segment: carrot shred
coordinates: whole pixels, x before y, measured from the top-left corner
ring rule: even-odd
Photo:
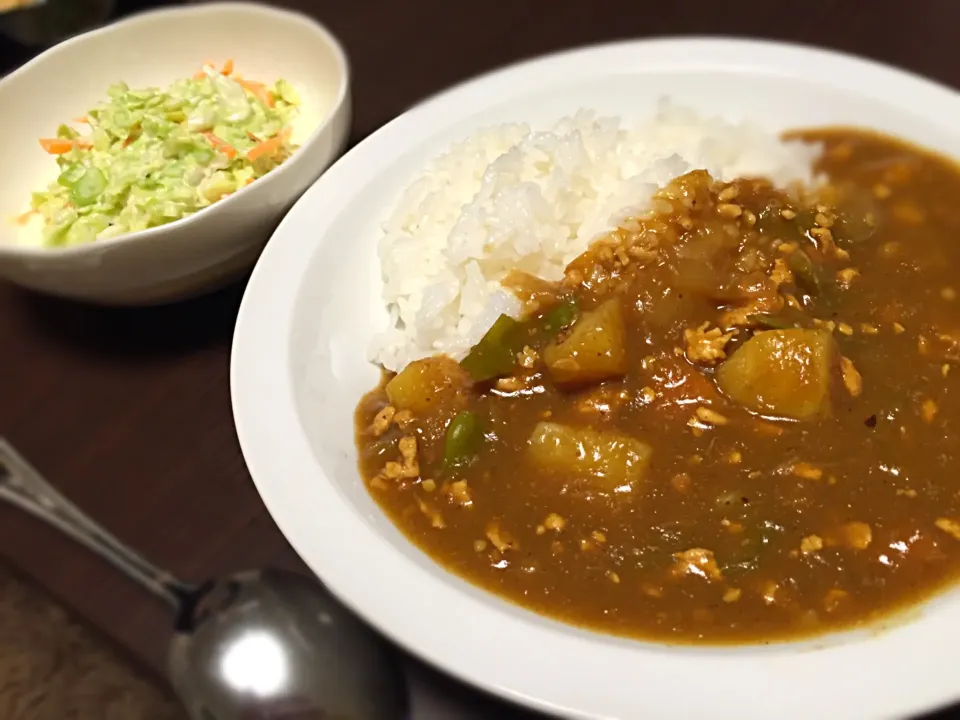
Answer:
[[[201,80],[205,78],[206,74],[202,71],[197,71],[192,77],[193,80]]]
[[[290,128],[285,128],[274,137],[259,143],[247,153],[247,157],[250,162],[254,162],[261,157],[274,155],[280,150],[285,142],[289,139],[291,132]]]
[[[47,153],[57,155],[66,153],[72,150],[76,146],[73,140],[61,138],[41,138],[39,141],[41,146]]]
[[[245,80],[241,78],[233,78],[236,82],[259,99],[264,105],[271,108],[275,106],[275,101],[272,95],[268,89],[263,83]]]
[[[142,133],[142,129],[140,125],[136,124],[131,130],[129,134],[122,144],[122,147],[125,148],[135,141]]]
[[[231,145],[211,132],[204,132],[203,134],[214,147],[216,149],[224,153],[227,157],[231,159],[235,157],[237,152],[235,148]]]
[[[228,58],[224,64],[221,71],[221,74],[228,76],[232,74],[234,70],[234,61],[232,58]]]
[[[21,225],[25,225],[31,218],[33,216],[39,212],[35,209],[31,209],[21,214],[14,218],[14,223]]]
[[[89,118],[86,116],[82,116],[80,117],[74,118],[74,122],[86,124],[89,123]]]

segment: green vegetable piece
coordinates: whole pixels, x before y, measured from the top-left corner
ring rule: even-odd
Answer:
[[[758,214],[758,218],[755,226],[757,230],[765,234],[775,236],[785,242],[801,243],[808,240],[808,230],[814,226],[815,212],[808,209],[797,210],[794,217],[788,220],[781,215],[782,207],[776,205],[763,208]]]
[[[128,85],[123,82],[118,82],[108,87],[107,94],[112,99],[120,99],[129,89]]]
[[[209,148],[198,147],[191,153],[193,158],[196,160],[199,165],[206,165],[214,159],[215,153]]]
[[[820,270],[803,250],[798,250],[788,255],[788,266],[794,274],[799,287],[817,296],[823,292],[825,283]]]
[[[106,187],[107,183],[107,179],[102,171],[94,167],[89,167],[84,173],[73,185],[71,189],[71,197],[75,205],[80,207],[94,203]]]
[[[752,324],[769,329],[787,329],[795,327],[795,323],[790,321],[785,318],[766,313],[748,314],[746,318]]]
[[[111,119],[114,126],[125,130],[133,126],[135,120],[133,115],[128,109],[117,109],[113,111]]]
[[[816,210],[809,208],[797,210],[796,215],[792,221],[795,225],[800,233],[805,236],[809,230],[815,226]]]
[[[521,324],[505,314],[501,316],[461,362],[461,367],[468,372],[474,381],[481,382],[509,373],[516,364],[516,355],[522,348]]]
[[[299,105],[301,102],[300,96],[290,83],[282,79],[276,82],[275,92],[282,100],[292,105]]]
[[[543,333],[547,338],[551,338],[555,336],[561,331],[571,326],[577,319],[579,315],[579,304],[575,298],[568,298],[563,300],[543,317],[542,326]]]
[[[460,466],[472,460],[476,454],[484,437],[481,420],[475,413],[465,410],[454,417],[447,429],[444,452],[444,467],[447,468]]]
[[[873,195],[871,190],[854,186],[844,187],[840,208],[833,226],[833,235],[838,244],[849,245],[865,242],[871,238],[877,230],[877,222],[883,215],[882,205]]]
[[[755,225],[755,229],[761,233],[778,234],[782,233],[783,225],[783,220],[780,214],[780,206],[769,206],[763,208],[758,211]]]
[[[60,175],[57,180],[58,184],[64,187],[72,188],[77,182],[86,172],[86,167],[81,163],[75,163],[67,167]]]

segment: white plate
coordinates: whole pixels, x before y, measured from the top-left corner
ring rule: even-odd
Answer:
[[[451,142],[486,124],[513,121],[547,122],[582,107],[625,116],[650,113],[661,94],[704,112],[751,119],[772,129],[827,124],[858,124],[908,137],[960,158],[960,95],[924,79],[863,60],[809,48],[740,40],[670,39],[625,43],[573,51],[514,66],[456,87],[402,115],[353,149],[309,190],[280,225],[255,269],[240,310],[232,355],[231,380],[235,418],[244,455],[264,502],[295,550],[345,603],[405,648],[473,685],[540,710],[577,718],[896,718],[960,699],[955,659],[960,642],[960,593],[950,592],[881,632],[838,635],[811,642],[752,647],[669,647],[594,634],[548,620],[487,594],[439,568],[396,530],[367,495],[356,469],[352,414],[361,395],[375,384],[378,372],[364,360],[367,342],[386,320],[379,300],[378,225],[417,170]]]

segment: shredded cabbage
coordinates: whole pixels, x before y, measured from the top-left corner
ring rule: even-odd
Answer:
[[[40,140],[47,151],[57,155],[60,177],[44,191],[32,194],[31,208],[44,218],[43,242],[49,246],[77,245],[162,225],[195,213],[270,172],[288,158],[296,148],[289,141],[290,126],[300,101],[292,85],[281,79],[271,87],[227,75],[209,65],[191,79],[175,81],[168,89],[132,89],[122,82],[109,87],[107,101],[92,109],[83,120],[91,132],[83,135],[67,125],[61,125],[53,139]]]

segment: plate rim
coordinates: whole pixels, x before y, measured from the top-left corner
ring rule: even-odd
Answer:
[[[828,666],[812,672],[805,652],[796,643],[774,647],[705,648],[607,642],[602,653],[595,646],[601,636],[567,628],[549,620],[542,628],[451,588],[442,588],[432,573],[392,558],[397,550],[350,515],[357,513],[331,486],[326,496],[332,507],[323,518],[330,524],[310,522],[296,496],[297,473],[317,465],[299,420],[291,375],[290,328],[300,292],[301,271],[323,240],[322,228],[315,231],[316,243],[297,242],[299,217],[311,206],[323,205],[333,215],[367,184],[363,173],[355,170],[397,135],[404,149],[418,145],[409,133],[462,102],[473,108],[468,112],[453,111],[459,119],[489,96],[492,105],[502,82],[527,82],[578,62],[597,70],[629,55],[648,57],[647,71],[705,68],[709,57],[714,69],[758,69],[804,78],[832,67],[847,88],[855,76],[902,90],[913,100],[960,109],[960,95],[952,88],[912,72],[843,52],[794,43],[729,37],[689,36],[624,41],[580,47],[522,61],[471,78],[418,103],[358,143],[311,186],[277,227],[248,282],[237,316],[230,365],[231,406],[241,449],[257,491],[284,536],[309,567],[343,603],[404,649],[468,684],[534,710],[576,718],[630,717],[635,711],[666,718],[714,715],[762,716],[775,707],[783,717],[884,717],[930,711],[960,698],[960,684],[944,682],[947,649],[937,656],[921,640],[937,636],[920,632],[921,620],[883,632],[884,656],[914,660],[893,684],[860,679],[854,694],[840,685],[850,676],[839,672],[856,659],[861,640],[834,647]],[[641,692],[659,697],[658,703],[637,705],[627,702],[621,684],[632,677],[623,670],[576,683],[577,651],[584,657],[633,666],[642,653],[675,671],[697,654],[710,677],[698,679],[698,692],[662,671]],[[476,621],[469,628],[448,609],[431,614],[438,626],[429,631],[390,608],[399,598],[382,590],[382,583],[397,582],[430,594],[431,600],[453,600]],[[528,671],[539,664],[505,660],[506,669],[491,670],[496,652],[482,622],[544,642],[525,658],[547,657],[546,670]],[[392,562],[378,568],[380,583],[373,583],[337,553],[325,554],[322,547],[343,543],[343,532],[366,546],[365,553]],[[776,701],[750,706],[753,690],[732,688],[729,681],[742,674],[765,693],[781,692]],[[570,668],[549,684],[532,676],[557,672],[556,651],[573,652]],[[452,633],[466,634],[465,650],[450,643]],[[889,103],[894,91],[887,89],[874,96]],[[887,684],[908,688],[901,695]],[[823,682],[813,686],[797,676]],[[856,696],[857,706],[842,705]]]

